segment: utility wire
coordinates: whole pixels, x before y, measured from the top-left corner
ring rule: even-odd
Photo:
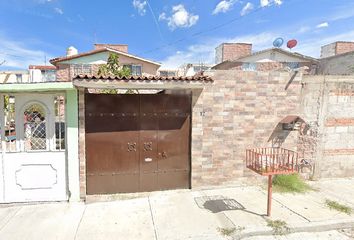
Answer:
[[[4,52],[0,52],[0,55],[11,56],[9,57],[20,58],[24,58],[24,56],[15,55],[6,53]],[[34,59],[38,59],[40,57],[28,56],[26,58]]]
[[[153,10],[148,0],[146,0],[148,6],[153,18],[155,24],[159,33],[160,37],[163,42],[165,42],[164,38],[162,34],[161,29],[155,14],[153,11]]]
[[[228,21],[218,25],[216,25],[210,28],[197,32],[194,33],[187,37],[181,38],[177,40],[160,46],[143,52],[139,53],[140,55],[153,52],[172,46],[191,39],[204,34],[210,32],[217,30],[233,23],[238,21],[247,16],[252,15],[262,10],[264,7],[259,6],[259,7],[245,15],[236,17],[231,19]],[[270,7],[275,5],[275,3],[271,3],[266,7]],[[289,0],[286,2],[290,2],[293,0]]]

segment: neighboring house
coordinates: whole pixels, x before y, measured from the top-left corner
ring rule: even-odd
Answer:
[[[174,77],[179,76],[179,73],[177,69],[159,69],[158,71],[158,75],[162,77]]]
[[[93,75],[97,73],[99,65],[106,64],[109,56],[112,52],[118,54],[120,65],[130,68],[132,76],[147,76],[156,75],[161,64],[150,60],[133,55],[128,53],[128,45],[112,44],[94,44],[94,50],[82,53],[79,53],[74,47],[68,47],[66,56],[55,58],[49,61],[57,68],[57,73],[56,75],[57,81],[71,81],[76,76],[80,74]]]
[[[336,42],[326,45],[321,48],[321,56],[318,73],[326,75],[330,74],[335,75],[354,75],[354,42],[347,42],[339,41],[341,42]]]
[[[51,82],[56,81],[56,67],[54,66],[33,65],[30,65],[29,68],[30,82]]]
[[[223,51],[219,50],[220,46],[216,49],[216,59],[220,59],[224,60],[213,67],[211,69],[220,70],[230,70],[257,71],[261,71],[288,70],[298,69],[302,67],[306,67],[307,73],[315,74],[317,69],[318,61],[317,59],[304,55],[295,52],[291,52],[280,48],[272,48],[252,53],[251,54],[251,49],[249,44],[239,43],[233,44],[227,44],[228,48],[224,47]],[[239,48],[232,48],[230,46],[236,46]]]
[[[230,61],[235,60],[242,57],[250,55],[252,52],[252,44],[246,43],[221,43],[215,50],[215,64],[219,64],[226,61]]]
[[[181,76],[193,76],[209,70],[211,69],[212,65],[208,64],[200,63],[188,63],[190,64],[185,64],[179,67],[179,71],[184,75]]]
[[[8,71],[0,71],[0,83],[24,83],[29,82],[29,78],[30,78],[28,71],[24,70],[14,70],[10,71],[10,70]]]
[[[47,82],[51,82],[56,81],[56,67],[54,66],[31,65],[30,65],[28,70],[20,70],[4,71],[0,71],[0,83],[28,83]]]
[[[193,76],[197,74],[199,74],[203,72],[208,71],[211,69],[212,65],[208,64],[200,63],[187,63],[189,64],[184,64],[179,67],[176,69],[159,69],[158,71],[158,75],[164,77],[188,77]]]

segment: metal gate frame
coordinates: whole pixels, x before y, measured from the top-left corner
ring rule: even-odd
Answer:
[[[192,112],[193,114],[192,107],[192,92],[188,92],[185,96],[188,96],[189,106],[188,114],[189,118],[188,137],[188,152],[187,150],[188,158],[188,172],[189,170],[188,177],[188,185],[187,189],[191,189],[192,183],[192,154],[192,123],[193,117]],[[88,192],[88,181],[87,177],[88,173],[87,166],[87,144],[85,144],[85,150],[84,148],[85,154],[86,169],[85,173],[86,191],[86,195],[91,195],[93,194]],[[86,113],[87,95],[92,94],[87,92],[86,90],[83,95],[85,104],[85,117],[87,113],[87,111]],[[141,174],[141,165],[140,152],[138,155],[139,177]],[[86,137],[87,123],[86,116],[85,119],[85,139]],[[140,116],[138,122],[139,126],[139,130],[138,131],[140,132]],[[141,112],[139,105],[139,116]],[[139,135],[139,142],[140,140],[140,134]],[[148,94],[152,96],[154,95],[152,94]],[[139,97],[139,103],[140,101],[140,95]]]

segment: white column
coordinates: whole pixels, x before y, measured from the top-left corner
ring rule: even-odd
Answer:
[[[4,125],[5,127],[4,110],[4,95],[0,94],[0,117],[1,137],[1,150],[0,169],[0,202],[4,202],[5,197],[4,194],[4,160],[6,147],[5,136],[5,130]]]
[[[66,151],[68,171],[68,187],[70,194],[70,201],[80,201],[80,184],[79,152],[78,154],[79,149],[78,144],[79,144],[78,131],[78,107],[77,90],[73,89],[66,92],[66,106],[65,104],[66,110]]]

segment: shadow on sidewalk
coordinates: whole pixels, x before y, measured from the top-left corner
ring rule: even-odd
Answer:
[[[242,204],[238,202],[234,199],[226,198],[224,196],[220,195],[216,195],[212,196],[208,196],[198,197],[194,198],[195,201],[199,208],[208,210],[209,211],[213,213],[217,213],[225,211],[239,210],[255,215],[262,217],[263,217],[267,216],[265,214],[261,214],[247,210]]]

